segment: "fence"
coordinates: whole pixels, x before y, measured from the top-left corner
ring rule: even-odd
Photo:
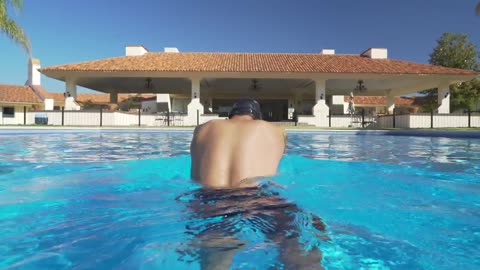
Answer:
[[[196,116],[189,119],[187,114],[175,113],[168,112],[155,114],[138,112],[133,113],[116,111],[89,110],[73,111],[28,111],[24,107],[23,110],[16,111],[14,116],[10,117],[2,117],[2,125],[25,125],[44,124],[56,126],[106,126],[110,127],[145,126],[151,127],[170,126],[193,126],[204,123],[210,120],[222,118],[215,114],[201,114],[197,112]],[[459,128],[480,127],[480,112],[471,112],[447,114],[441,114],[427,113],[377,116],[365,115],[364,110],[359,113],[352,115],[333,115],[331,114],[318,117],[312,115],[308,116],[298,116],[297,122],[289,122],[290,125],[310,125],[322,127],[342,128],[340,127],[375,128]]]
[[[480,112],[473,112],[471,111],[462,113],[442,114],[427,113],[411,114],[404,114],[400,115],[396,114],[379,116],[366,115],[364,109],[358,113],[351,115],[341,114],[343,115],[332,115],[330,111],[328,116],[318,118],[313,116],[299,116],[298,121],[304,123],[321,127],[329,127],[336,128],[345,127],[368,128],[471,128],[480,127]]]
[[[362,114],[344,115],[330,115],[329,118],[329,127],[355,127],[360,128],[373,127],[377,126],[377,118],[374,116],[369,115],[365,115],[363,112]]]
[[[15,125],[26,125],[43,124],[55,126],[125,126],[183,126],[186,114],[170,113],[171,112],[155,114],[149,113],[135,112],[133,113],[129,112],[94,110],[68,111],[63,110],[59,111],[24,111],[22,112],[17,112],[14,121],[4,122],[4,124]]]
[[[425,113],[396,115],[396,114],[381,116],[378,117],[378,127],[383,128],[469,128],[480,127],[480,112],[473,112],[445,114]]]

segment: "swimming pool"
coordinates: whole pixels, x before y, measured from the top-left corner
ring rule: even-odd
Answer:
[[[192,132],[90,132],[75,131],[67,133],[0,135],[0,269],[198,269],[202,251],[193,244],[199,230],[222,224],[221,230],[234,233],[242,242],[233,258],[232,269],[266,269],[280,266],[281,245],[267,239],[262,229],[272,227],[268,218],[239,218],[234,214],[207,217],[193,214],[189,205],[198,199],[192,195],[199,187],[189,181],[189,145]],[[299,230],[298,246],[307,251],[317,246],[322,254],[322,266],[328,269],[480,269],[480,139],[458,139],[439,137],[381,136],[363,136],[315,133],[290,133],[287,153],[281,162],[278,176],[272,179],[280,185],[265,185],[268,190],[301,208],[289,225]],[[322,232],[311,225],[316,216],[326,225]],[[288,234],[292,232],[286,230],[279,233]]]

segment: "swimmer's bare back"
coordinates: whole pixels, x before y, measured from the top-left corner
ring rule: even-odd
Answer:
[[[205,187],[214,188],[230,188],[252,186],[256,184],[245,180],[259,177],[272,176],[276,174],[279,162],[285,150],[286,138],[284,129],[262,120],[253,120],[247,115],[239,115],[227,120],[213,120],[199,126],[195,129],[190,149],[192,158],[191,177]]]

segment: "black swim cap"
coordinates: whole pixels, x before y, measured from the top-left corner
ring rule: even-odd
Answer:
[[[262,116],[259,103],[256,100],[252,99],[241,99],[234,104],[230,112],[228,117],[231,118],[235,115],[251,115],[255,120],[262,119]]]

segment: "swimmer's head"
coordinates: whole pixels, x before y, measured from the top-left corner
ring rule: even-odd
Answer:
[[[241,99],[234,104],[230,112],[228,117],[231,118],[236,115],[249,115],[255,120],[261,120],[262,116],[259,103],[255,100],[253,99]]]

